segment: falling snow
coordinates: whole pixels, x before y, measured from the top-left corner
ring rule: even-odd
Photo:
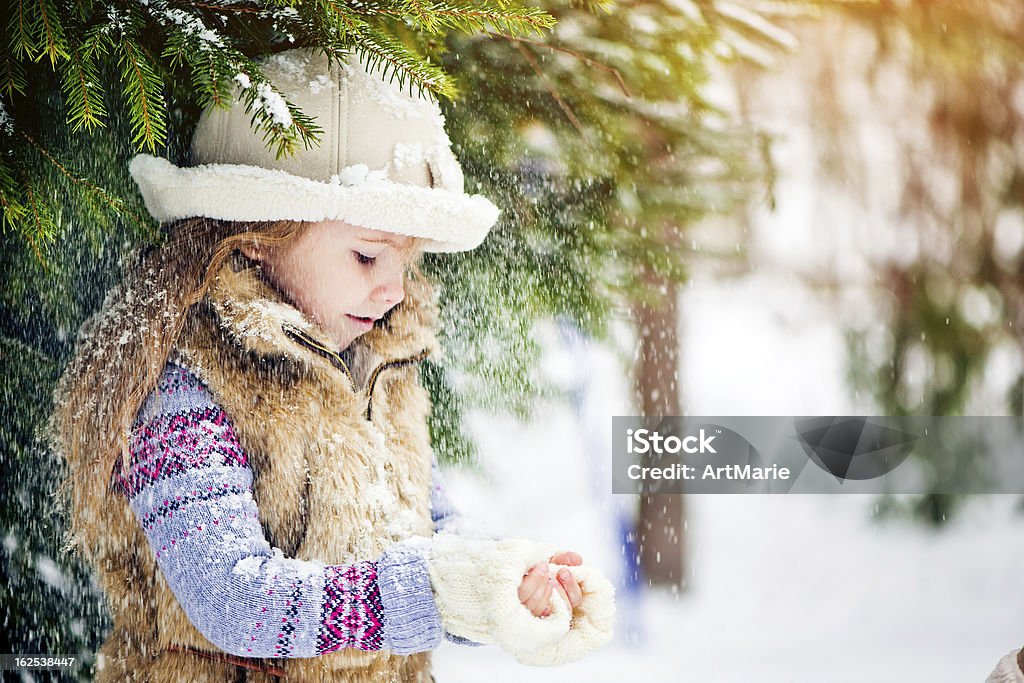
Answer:
[[[52,587],[61,590],[66,590],[69,584],[64,574],[55,562],[51,558],[41,555],[36,558],[36,570],[42,581]]]

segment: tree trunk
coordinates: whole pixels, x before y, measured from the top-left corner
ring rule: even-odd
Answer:
[[[635,370],[637,402],[645,416],[682,415],[679,389],[678,286],[648,271],[644,276],[652,291],[665,293],[649,301],[635,302],[633,308],[640,340],[640,352]],[[684,590],[688,582],[685,569],[684,499],[682,494],[660,494],[656,495],[641,495],[637,535],[640,566],[650,585],[675,586]]]

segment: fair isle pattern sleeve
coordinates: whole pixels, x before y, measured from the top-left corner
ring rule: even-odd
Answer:
[[[289,558],[269,544],[260,523],[252,489],[253,473],[229,419],[200,380],[184,368],[169,362],[156,388],[139,411],[130,443],[131,460],[127,472],[117,466],[112,482],[129,500],[151,546],[163,576],[196,628],[222,651],[245,657],[310,657],[345,648],[413,653],[435,648],[442,638],[441,620],[432,593],[425,559],[400,543],[388,549],[380,558],[340,566]]]

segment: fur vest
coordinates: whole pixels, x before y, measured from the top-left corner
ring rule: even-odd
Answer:
[[[224,265],[206,298],[190,310],[172,358],[201,378],[231,419],[254,471],[254,496],[268,541],[289,556],[336,565],[377,558],[386,547],[412,535],[432,535],[430,496],[432,454],[428,429],[429,395],[419,382],[419,361],[438,349],[433,331],[436,315],[429,284],[406,277],[406,299],[347,350],[348,363],[334,351],[326,333],[283,299],[261,276],[260,267],[236,252]],[[99,677],[111,680],[271,681],[273,676],[175,649],[190,648],[216,654],[217,649],[195,629],[160,574],[139,525],[124,499],[114,502],[124,508],[111,531],[112,547],[121,547],[120,557],[110,554],[101,569],[115,615],[114,632],[101,651],[107,663]],[[431,681],[429,652],[408,656],[346,649],[311,659],[251,660],[282,670],[287,681]]]

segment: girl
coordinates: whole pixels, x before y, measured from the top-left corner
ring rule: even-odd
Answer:
[[[440,480],[427,429],[429,397],[419,382],[418,364],[437,350],[432,289],[414,266],[421,251],[467,251],[481,242],[499,213],[485,197],[467,195],[436,104],[386,84],[362,62],[330,63],[320,54],[300,49],[266,59],[264,72],[273,84],[325,127],[320,147],[277,160],[251,128],[243,107],[205,112],[193,136],[194,167],[182,168],[143,154],[129,166],[149,210],[167,229],[167,243],[142,251],[79,337],[76,354],[60,383],[51,437],[67,461],[75,539],[96,565],[114,616],[113,632],[100,650],[98,680],[431,681],[429,652],[442,641],[497,644],[527,664],[555,664],[577,659],[611,638],[612,586],[577,555],[523,541],[463,533]],[[288,116],[271,92],[259,104]]]

